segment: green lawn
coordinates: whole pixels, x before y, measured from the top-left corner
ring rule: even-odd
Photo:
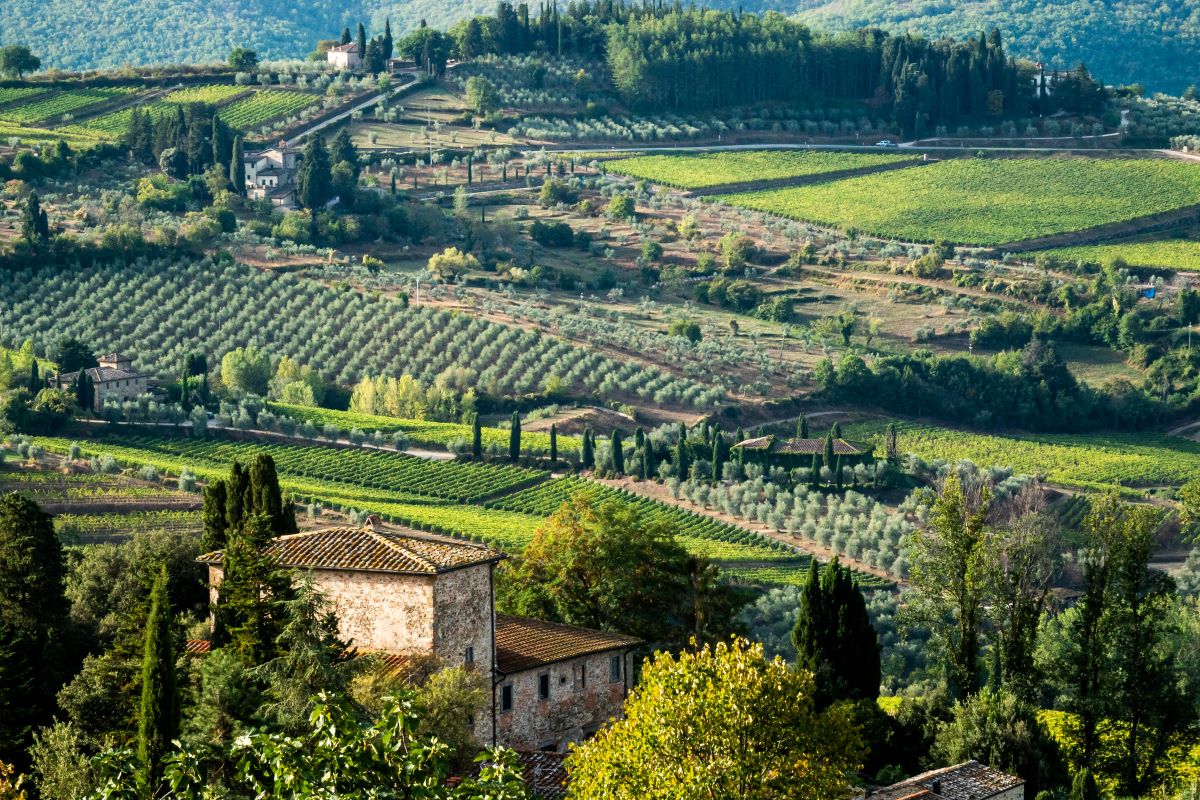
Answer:
[[[1020,158],[956,159],[916,169],[897,170],[821,184],[718,197],[725,202],[839,228],[855,228],[870,235],[919,241],[943,240],[968,244],[995,245],[1079,230],[1180,208],[1200,202],[1200,165],[1166,158]]]

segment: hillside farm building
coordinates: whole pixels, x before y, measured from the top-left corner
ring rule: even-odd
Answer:
[[[1025,782],[1020,778],[992,768],[975,761],[968,761],[957,765],[930,771],[910,778],[888,787],[874,790],[867,795],[872,800],[1025,800]]]
[[[109,353],[98,358],[98,366],[84,370],[93,383],[94,389],[93,411],[100,412],[103,408],[105,400],[111,398],[118,401],[133,400],[147,393],[149,377],[135,370],[130,357],[117,353]],[[58,375],[55,381],[56,388],[65,389],[71,386],[80,373],[76,371]]]
[[[386,530],[373,517],[365,528],[334,528],[283,536],[272,542],[267,553],[281,566],[310,573],[314,586],[329,598],[339,623],[339,634],[361,651],[381,653],[400,669],[406,659],[432,656],[446,666],[463,666],[491,676],[492,700],[485,718],[472,721],[477,740],[483,745],[500,744],[524,751],[565,752],[568,744],[587,738],[609,719],[618,716],[631,686],[632,651],[641,642],[631,637],[495,613],[494,601],[494,568],[505,554],[481,546],[435,539],[415,532]],[[223,576],[223,553],[218,551],[199,557],[208,568],[211,599],[216,602]]]
[[[326,51],[326,58],[328,63],[341,70],[354,70],[362,65],[362,55],[359,51],[357,42],[351,42],[333,47]]]

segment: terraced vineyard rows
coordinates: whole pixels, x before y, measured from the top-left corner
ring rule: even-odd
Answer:
[[[1065,435],[1039,434],[988,435],[912,423],[899,423],[899,451],[913,453],[927,460],[941,459],[952,461],[966,458],[981,466],[1006,466],[1020,473],[1040,475],[1052,482],[1079,487],[1103,489],[1182,484],[1200,473],[1200,442],[1154,433],[1132,433]],[[882,441],[887,422],[851,424],[845,428],[848,438]]]
[[[157,530],[183,531],[200,529],[202,524],[199,512],[161,510],[157,511],[137,511],[118,514],[84,514],[66,513],[54,515],[55,530],[69,542],[75,540],[84,543],[119,540],[141,532]]]
[[[897,154],[823,151],[735,151],[689,155],[648,155],[617,160],[605,164],[608,171],[683,189],[695,189],[737,183],[816,175],[916,160],[912,156]]]
[[[249,464],[258,453],[268,453],[274,458],[278,471],[282,474],[374,488],[403,491],[413,495],[471,502],[545,478],[547,473],[519,467],[465,462],[435,462],[402,454],[381,451],[204,439],[163,438],[137,436],[120,438],[119,443],[153,453],[159,453],[187,461],[223,465],[238,459]]]
[[[248,97],[236,101],[221,110],[221,118],[232,127],[244,130],[252,129],[270,121],[293,114],[320,101],[317,95],[297,91],[275,90],[261,90]]]
[[[40,95],[30,98],[28,102],[22,102],[0,110],[0,119],[23,125],[32,125],[42,121],[58,122],[64,114],[73,113],[121,97],[131,96],[141,91],[134,88],[117,87],[113,88],[96,88],[53,91],[45,96]]]
[[[209,85],[183,88],[175,90],[162,98],[162,102],[174,104],[203,103],[215,105],[250,91],[247,87],[232,85]]]
[[[1119,258],[1132,266],[1146,267],[1184,271],[1200,271],[1200,241],[1188,239],[1165,239],[1157,241],[1143,241],[1063,248],[1059,248],[1043,251],[1045,255],[1069,262],[1082,261],[1087,263],[1104,265]]]
[[[125,108],[120,110],[101,115],[66,127],[61,130],[82,135],[100,135],[112,138],[117,138],[125,134],[129,128],[130,119],[133,113],[131,108]],[[156,118],[160,118],[175,109],[174,105],[158,100],[137,106],[141,111],[149,114]]]
[[[46,91],[45,89],[34,87],[6,87],[0,89],[0,104],[7,104],[33,97]]]
[[[344,431],[358,429],[369,433],[377,430],[387,434],[399,431],[405,433],[414,445],[444,446],[455,440],[472,440],[472,427],[464,424],[405,419],[320,408],[269,403],[272,413],[288,416],[298,421],[307,421],[321,429],[326,425],[333,425]],[[484,426],[481,430],[483,446],[494,445],[507,447],[509,440],[509,430]],[[523,448],[549,449],[550,437],[546,433],[522,431],[522,444]],[[558,435],[557,444],[560,453],[579,451],[581,445],[579,437]]]
[[[822,184],[719,196],[725,202],[809,222],[843,228],[854,228],[871,235],[917,241],[945,240],[967,244],[994,245],[1074,231],[1195,205],[1200,197],[1200,165],[1162,158],[1064,158],[1058,159],[990,158],[949,160],[918,169],[891,171]]]

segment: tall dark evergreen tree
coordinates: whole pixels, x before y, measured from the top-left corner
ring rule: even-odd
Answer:
[[[357,48],[359,57],[365,61],[368,45],[365,26],[360,22],[357,27]]]
[[[511,461],[515,462],[520,459],[521,449],[521,422],[519,412],[514,411],[512,417],[510,429],[509,456]]]
[[[233,531],[239,529],[248,517],[252,515],[252,500],[250,490],[250,474],[239,462],[235,461],[231,465],[229,477],[226,481],[226,521],[227,531]]]
[[[679,437],[676,445],[675,462],[676,475],[683,481],[688,477],[688,471],[690,467],[690,463],[686,435],[686,429],[681,423]]]
[[[167,570],[164,564],[155,580],[150,595],[150,609],[145,630],[141,680],[141,697],[138,718],[137,740],[138,784],[143,797],[159,797],[162,777],[163,758],[172,748],[171,742],[178,736],[179,720],[178,686],[176,676],[176,658],[180,643],[168,594]]]
[[[477,460],[482,459],[482,435],[480,418],[477,412],[473,417],[472,422],[472,455]]]
[[[802,594],[800,612],[792,634],[793,644],[797,650],[797,667],[812,671],[815,676],[818,700],[823,706],[841,700],[874,700],[878,697],[881,673],[878,639],[870,620],[862,593],[853,583],[850,570],[840,566],[836,558],[819,570],[814,559],[810,566],[809,577]]]
[[[555,464],[558,458],[557,437],[557,431],[556,424],[552,423],[549,432],[549,455],[551,464]]]
[[[382,38],[384,59],[387,61],[393,57],[394,51],[394,41],[392,29],[390,21],[390,17],[385,19],[385,30]]]
[[[27,200],[22,219],[22,238],[30,248],[39,249],[48,244],[50,234],[47,214],[40,204],[40,198],[37,192],[31,192]]]
[[[619,429],[614,429],[611,435],[610,442],[611,459],[614,471],[619,475],[623,475],[625,471],[623,445]]]
[[[229,180],[233,187],[233,191],[239,195],[244,196],[246,192],[246,186],[243,141],[240,135],[234,138],[232,145],[232,153],[229,165]]]
[[[63,654],[59,650],[67,620],[68,604],[64,592],[65,568],[62,547],[49,516],[33,501],[16,492],[0,497],[0,760],[24,768],[28,765],[27,749],[35,726],[48,723],[55,706],[55,693],[62,683]]]
[[[279,569],[266,551],[272,537],[270,521],[265,515],[247,517],[239,527],[229,532],[229,544],[223,552],[222,567],[223,575],[214,612],[213,645],[227,647],[237,654],[245,666],[250,667],[265,663],[276,655],[275,645],[284,621],[283,605],[291,596],[291,582],[287,574]]]
[[[251,468],[250,473],[250,494],[253,514],[268,516],[272,533],[278,536],[297,532],[293,523],[289,524],[285,509],[286,505],[283,498],[273,458],[268,454],[260,452]]]
[[[581,458],[581,463],[584,469],[589,469],[593,468],[595,463],[593,434],[590,428],[586,428],[583,435]]]
[[[831,431],[827,436],[824,443],[823,457],[823,461],[822,465],[832,470],[834,467],[834,461],[835,457],[834,438]]]
[[[202,548],[206,553],[222,549],[227,545],[228,520],[226,515],[227,493],[227,482],[216,478],[206,484],[203,491],[202,522],[203,531]]]
[[[340,44],[343,45],[349,44],[352,40],[351,33],[349,27],[344,27],[342,32],[340,36]]]
[[[310,138],[306,146],[296,178],[299,198],[302,205],[314,212],[324,207],[334,196],[330,161],[324,138],[318,134]]]

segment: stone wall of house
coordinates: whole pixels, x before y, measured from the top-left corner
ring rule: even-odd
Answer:
[[[497,718],[497,743],[521,750],[553,750],[566,753],[568,743],[584,741],[610,719],[621,715],[632,664],[632,656],[619,650],[586,656],[507,676],[495,689],[495,706]],[[513,702],[510,710],[502,711],[502,691],[505,684],[512,685]],[[549,699],[539,698],[539,676],[548,673],[550,686]],[[611,658],[615,656],[621,658],[621,678],[611,681]]]
[[[313,585],[326,595],[339,622],[339,634],[360,649],[400,652],[431,652],[434,647],[434,576],[429,576],[349,571],[317,570],[312,572]]]
[[[494,618],[491,582],[492,564],[481,564],[440,574],[434,586],[434,628],[433,637],[435,654],[449,665],[460,665],[465,663],[468,646],[472,651],[473,663],[487,675],[492,673],[494,653]]]
[[[96,410],[101,410],[105,399],[110,397],[120,401],[137,399],[148,391],[148,379],[140,376],[135,378],[129,378],[98,383],[95,389],[95,402]]]

